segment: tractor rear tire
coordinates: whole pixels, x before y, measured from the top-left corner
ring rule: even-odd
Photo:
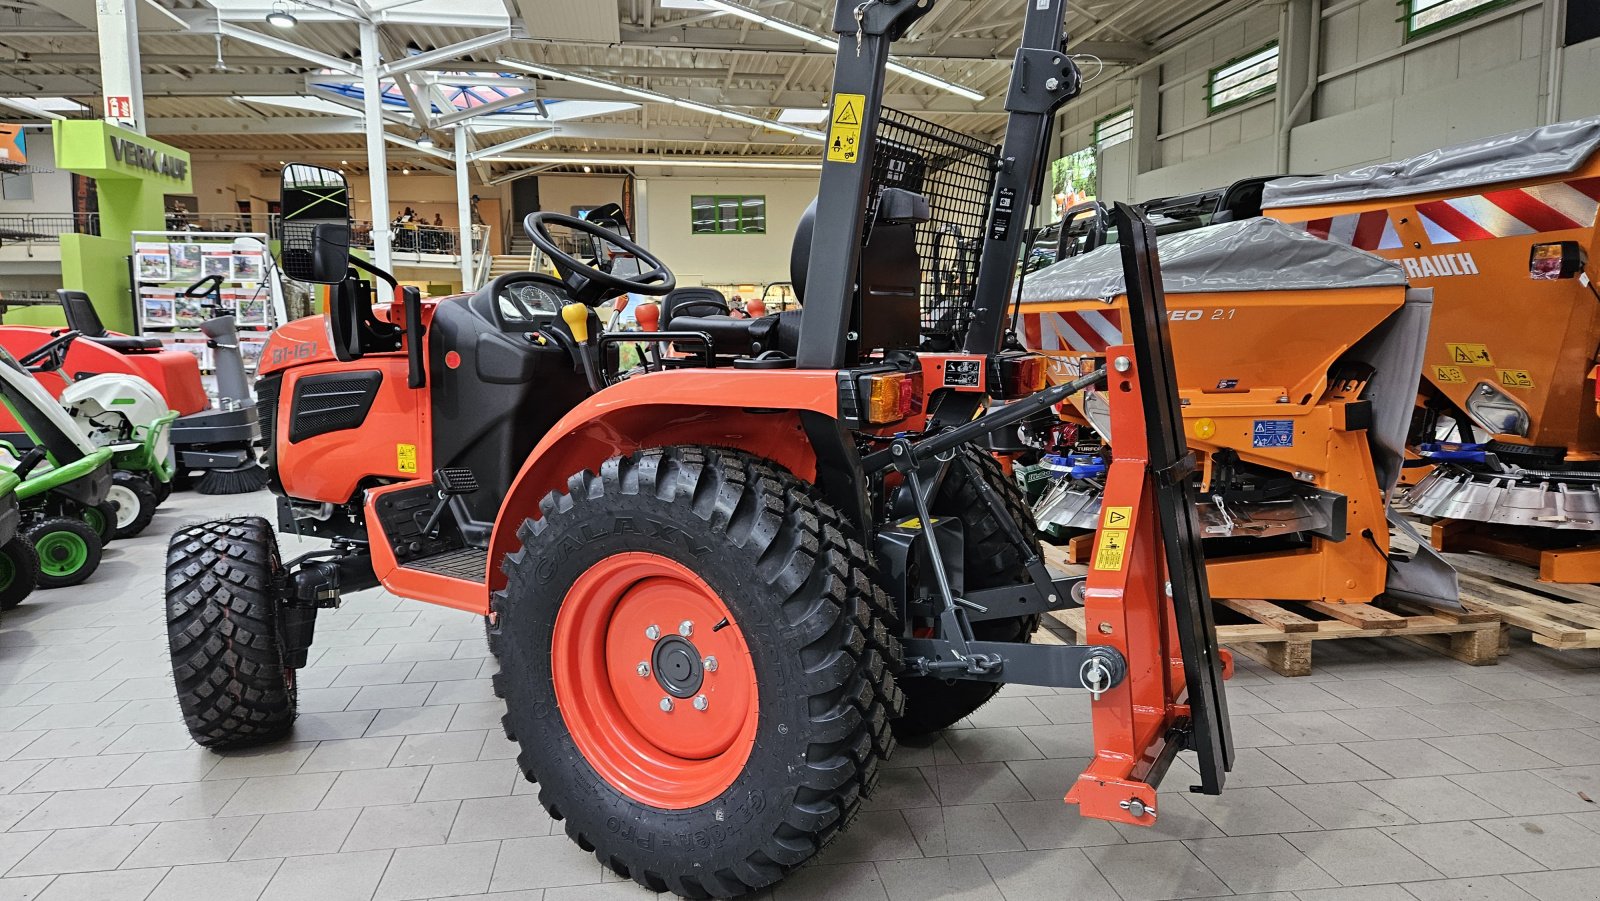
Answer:
[[[889,603],[847,521],[803,482],[768,462],[738,451],[674,446],[607,460],[598,473],[580,472],[541,501],[541,518],[525,520],[518,533],[523,546],[505,559],[507,587],[494,595],[491,641],[503,667],[495,688],[506,697],[508,729],[522,745],[518,763],[552,817],[565,820],[567,835],[611,869],[651,890],[695,898],[739,896],[771,885],[816,854],[849,823],[875,784],[879,764],[894,748],[890,721],[899,711],[899,644],[884,627]]]
[[[38,585],[42,588],[58,588],[75,586],[87,580],[96,570],[102,557],[102,543],[96,530],[83,520],[64,517],[49,517],[36,522],[25,530],[24,537],[33,545],[40,564]]]
[[[166,586],[167,627],[176,693],[188,730],[198,745],[219,751],[268,742],[286,735],[295,720],[297,705],[294,670],[286,666],[277,629],[278,601],[275,591],[283,569],[273,528],[263,517],[242,517],[190,526],[176,532],[169,543]]]
[[[150,480],[144,474],[118,470],[113,473],[113,483],[106,498],[115,508],[115,537],[120,538],[131,538],[141,533],[152,521],[158,501]]]
[[[965,524],[964,582],[969,590],[1016,584],[1026,578],[1023,556],[972,484],[966,468],[958,462],[951,466],[939,494],[933,499],[932,512],[962,517]],[[941,731],[978,710],[1000,690],[1002,683],[904,676],[899,682],[906,700],[904,713],[894,724],[896,735],[905,738]],[[1006,474],[995,457],[967,446],[958,452],[973,460],[985,481],[994,488],[1036,554],[1041,550],[1035,521],[1019,485]],[[977,640],[1028,643],[1041,621],[1037,614],[972,622],[974,636]]]
[[[23,536],[19,535],[0,547],[0,610],[9,610],[18,606],[38,587],[40,575],[38,556],[32,543]]]

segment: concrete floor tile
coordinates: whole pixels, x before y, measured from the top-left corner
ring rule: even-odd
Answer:
[[[246,780],[218,813],[224,816],[277,813],[316,809],[339,775],[332,773],[313,773],[301,775],[254,777]]]
[[[1520,874],[1507,876],[1507,880],[1540,901],[1600,901],[1600,867],[1595,868],[1564,870],[1541,873]]]
[[[354,853],[289,858],[283,861],[261,896],[260,901],[304,901],[313,897],[320,901],[370,901],[388,865],[392,852],[385,850]]]
[[[1428,739],[1427,743],[1457,759],[1479,772],[1492,772],[1522,770],[1556,766],[1556,762],[1518,743],[1511,741],[1508,735],[1493,734],[1486,735],[1454,736]]]
[[[431,767],[416,801],[446,800],[502,796],[510,793],[514,784],[523,780],[515,766],[502,761],[479,761],[473,762],[443,764]]]
[[[1040,759],[1045,756],[1018,726],[979,729],[953,730],[948,734],[948,744],[960,763],[977,763]],[[1075,728],[1079,732],[1087,731],[1080,727],[1029,727],[1033,730],[1052,728]]]
[[[995,805],[1027,850],[1042,850],[1123,843],[1124,839],[1113,824],[1081,815],[1077,808],[1059,799],[1003,803]],[[1170,813],[1170,809],[1161,811],[1160,820]]]
[[[1542,730],[1573,728],[1573,710],[1568,709],[1561,703],[1576,700],[1568,698],[1541,699],[1534,700],[1479,702],[1478,706],[1516,724],[1523,730]]]
[[[1405,884],[1404,889],[1420,901],[1533,901],[1533,896],[1529,895],[1502,876],[1460,878],[1425,882],[1414,882]]]
[[[1326,711],[1307,711],[1301,712],[1257,715],[1254,720],[1295,744],[1327,743],[1364,740],[1369,737],[1339,720]]]
[[[154,752],[137,755],[135,761],[115,777],[110,784],[116,786],[148,785],[195,782],[202,780],[215,768],[221,759],[215,754],[204,749],[192,748],[187,750]]]
[[[4,872],[9,876],[20,876],[84,872],[116,868],[154,828],[153,824],[139,825],[90,827],[55,831],[39,842],[14,866]],[[30,833],[13,833],[0,838],[8,838],[12,835],[26,836]],[[0,844],[0,860],[4,859],[4,847]]]
[[[1115,893],[1101,873],[1080,849],[1064,849],[990,854],[981,857],[982,864],[1008,901],[1056,901],[1063,898],[1110,898]]]
[[[1034,756],[1042,755],[1047,758],[1082,758],[1092,756],[1094,752],[1092,731],[1088,723],[1020,727],[1020,731],[1038,752]],[[946,733],[946,740],[953,744],[957,736],[965,732],[979,732],[983,730],[952,730]]]
[[[879,861],[877,871],[890,901],[1008,901],[977,857],[949,857],[933,860]]]
[[[1392,685],[1430,704],[1442,704],[1476,702],[1492,702],[1500,699],[1486,691],[1469,685],[1453,676],[1406,676],[1388,679]]]
[[[108,826],[118,821],[118,817],[144,793],[145,789],[141,787],[56,792],[37,806],[14,827],[19,831],[40,831],[95,826]]]
[[[1600,741],[1577,729],[1561,729],[1509,734],[1504,737],[1531,750],[1561,766],[1580,766],[1600,764]]]
[[[1120,823],[1112,824],[1124,841],[1134,843],[1199,838],[1219,837],[1225,834],[1221,829],[1197,809],[1189,799],[1195,797],[1177,789],[1157,794],[1158,816],[1155,824],[1147,826],[1138,826]]]
[[[136,754],[111,754],[92,757],[75,757],[49,761],[44,767],[18,784],[14,790],[20,792],[49,792],[104,788],[108,786],[140,757]]]
[[[1447,877],[1483,876],[1543,869],[1540,864],[1471,822],[1457,822],[1385,827],[1380,830]]]
[[[442,763],[468,762],[478,760],[485,743],[486,733],[476,732],[443,732],[404,736],[399,748],[389,763],[390,767],[409,766],[424,766]]]
[[[431,772],[429,767],[401,767],[377,770],[357,770],[338,773],[337,779],[318,805],[320,809],[382,805],[408,804],[416,800]]]
[[[494,892],[564,886],[597,884],[602,881],[601,866],[593,854],[582,851],[564,835],[506,840],[502,842],[489,889]]]
[[[1426,738],[1444,735],[1444,731],[1420,718],[1402,707],[1360,708],[1330,711],[1335,718],[1355,728],[1374,740],[1392,740]]]
[[[1344,701],[1353,709],[1368,710],[1383,708],[1403,708],[1421,703],[1421,699],[1398,687],[1388,680],[1380,678],[1332,681],[1317,683],[1323,690]]]
[[[867,805],[868,809],[895,809],[938,806],[939,800],[924,773],[925,767],[881,769],[879,782]]]
[[[387,767],[403,741],[400,737],[384,737],[334,740],[320,742],[307,760],[299,769],[298,773],[333,772]]]
[[[1182,842],[1156,842],[1128,845],[1095,847],[1080,849],[1124,901],[1165,901],[1169,899],[1191,899],[1233,894],[1229,888]]]
[[[1023,850],[1025,846],[994,804],[909,809],[902,812],[924,857],[991,853],[998,851]]]
[[[1468,703],[1453,703],[1407,707],[1403,709],[1442,731],[1446,735],[1468,735],[1489,734],[1520,731],[1522,727],[1508,719],[1491,712],[1476,704]]]
[[[130,869],[72,874],[59,876],[37,897],[38,901],[85,901],[90,898],[96,901],[143,901],[168,872],[163,868],[151,869]]]
[[[375,901],[413,901],[437,896],[468,895],[483,892],[488,889],[500,849],[500,842],[491,841],[428,847],[407,847],[396,850],[373,897]]]
[[[914,858],[921,859],[923,854],[902,812],[898,810],[865,811],[858,815],[855,822],[824,849],[818,857],[818,864],[836,864],[894,860]],[[458,817],[457,826],[461,825],[465,817]]]
[[[1415,901],[1415,898],[1399,885],[1378,885],[1376,886],[1355,886],[1315,890],[1306,890],[1294,893],[1297,901]]]
[[[369,806],[363,809],[341,850],[345,852],[445,844],[460,803],[456,801],[432,802]]]
[[[923,768],[923,773],[941,803],[947,805],[964,805],[1035,799],[1006,763],[982,763],[933,766]],[[1062,784],[1068,783],[1075,775],[1063,774]]]
[[[1292,891],[1338,886],[1337,882],[1279,835],[1264,835],[1194,840],[1183,843],[1213,872],[1220,877],[1236,894]]]
[[[243,817],[172,821],[159,824],[123,863],[123,867],[166,867],[189,864],[215,863],[229,860],[261,818],[253,816]]]
[[[1494,817],[1505,813],[1494,805],[1444,777],[1422,777],[1410,779],[1396,779],[1361,782],[1362,786],[1418,822],[1435,822]]]
[[[178,866],[172,867],[150,895],[148,901],[256,901],[282,862],[275,859]]]
[[[1441,874],[1378,829],[1365,828],[1285,835],[1286,839],[1342,885],[1365,885],[1442,878]]]
[[[449,842],[467,842],[541,836],[548,835],[558,831],[557,823],[547,813],[534,795],[467,799],[459,802],[458,812],[451,826],[448,838]],[[860,814],[858,821],[872,822],[868,818],[878,815],[870,811]]]
[[[1253,788],[1229,792],[1224,796],[1188,795],[1188,801],[1227,835],[1234,836],[1293,832],[1319,829],[1318,824],[1269,788]]]
[[[1407,778],[1448,775],[1474,772],[1474,768],[1433,745],[1419,739],[1401,739],[1388,741],[1347,742],[1342,746],[1380,768],[1393,778]]]
[[[1532,816],[1476,820],[1478,826],[1547,868],[1557,869],[1585,867],[1600,860],[1600,834],[1584,826],[1578,818],[1561,815]]]
[[[1270,706],[1274,712],[1286,713],[1348,709],[1353,705],[1326,690],[1317,683],[1289,683],[1284,684],[1259,686],[1248,690],[1251,695]]]
[[[1581,812],[1592,809],[1591,802],[1584,802],[1576,792],[1567,791],[1531,772],[1504,772],[1455,775],[1446,778],[1512,815],[1531,815],[1549,813]]]
[[[1299,780],[1308,783],[1352,781],[1384,778],[1390,774],[1340,744],[1298,744],[1261,749],[1263,754],[1280,765]]]
[[[1325,829],[1337,829],[1408,824],[1415,821],[1401,810],[1383,800],[1360,783],[1345,782],[1310,785],[1276,787],[1274,791],[1297,809],[1309,816]]]
[[[333,853],[339,850],[361,812],[357,809],[335,809],[272,814],[260,817],[256,825],[232,855],[233,860],[265,859]]]
[[[36,901],[56,877],[52,876],[35,876],[0,879],[0,901]]]
[[[362,737],[373,722],[378,712],[374,710],[349,711],[302,714],[296,721],[292,736],[298,741],[320,741],[334,739],[350,739]]]
[[[379,710],[365,731],[366,736],[403,736],[444,732],[450,729],[452,721],[458,712],[456,708],[445,706],[428,707],[417,706]],[[498,714],[495,719],[495,728],[499,728]],[[504,714],[504,705],[500,703],[500,714]]]
[[[217,815],[245,784],[245,780],[219,780],[156,785],[146,788],[138,800],[120,816],[121,823],[161,822],[174,820],[210,818]]]

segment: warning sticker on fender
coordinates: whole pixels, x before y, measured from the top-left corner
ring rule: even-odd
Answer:
[[[1528,370],[1520,369],[1497,369],[1498,380],[1502,386],[1513,388],[1531,388],[1535,387],[1531,374]]]
[[[1110,507],[1105,508],[1102,525],[1109,529],[1128,529],[1131,518],[1132,507],[1128,506]]]
[[[1130,530],[1125,529],[1102,529],[1098,536],[1094,564],[1094,568],[1100,570],[1122,570]]]
[[[1485,344],[1469,343],[1445,343],[1451,362],[1460,365],[1483,366],[1492,367],[1494,363],[1492,357]]]
[[[827,156],[828,161],[855,164],[859,159],[859,146],[866,99],[863,94],[839,93],[834,96],[828,139]]]
[[[402,473],[409,473],[413,474],[418,472],[417,449],[415,444],[396,444],[397,458],[397,470]]]
[[[1466,381],[1464,374],[1459,367],[1446,365],[1433,365],[1434,380],[1441,383],[1447,383],[1460,384]]]
[[[1259,420],[1254,420],[1252,431],[1252,446],[1258,448],[1286,448],[1294,446],[1294,424],[1292,420]]]

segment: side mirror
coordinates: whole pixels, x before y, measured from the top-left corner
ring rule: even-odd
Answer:
[[[350,196],[348,184],[343,174],[335,170],[303,163],[294,163],[285,167],[282,176],[280,197],[282,214],[280,266],[287,276],[298,281],[325,284],[338,284],[345,280],[349,265],[351,231]]]

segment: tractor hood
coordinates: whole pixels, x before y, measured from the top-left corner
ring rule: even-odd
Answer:
[[[1157,240],[1164,291],[1169,294],[1229,292],[1320,290],[1346,288],[1405,286],[1407,277],[1399,264],[1349,246],[1316,238],[1306,232],[1269,219],[1257,218],[1163,236]],[[1023,304],[1086,300],[1110,301],[1126,292],[1119,246],[1113,244],[1062,261],[1026,276],[1022,294]]]
[[[1265,186],[1262,205],[1264,209],[1321,205],[1449,191],[1468,187],[1573,173],[1600,148],[1600,117],[1592,117],[1505,134],[1431,151],[1406,160],[1370,165],[1335,175],[1276,179]]]

